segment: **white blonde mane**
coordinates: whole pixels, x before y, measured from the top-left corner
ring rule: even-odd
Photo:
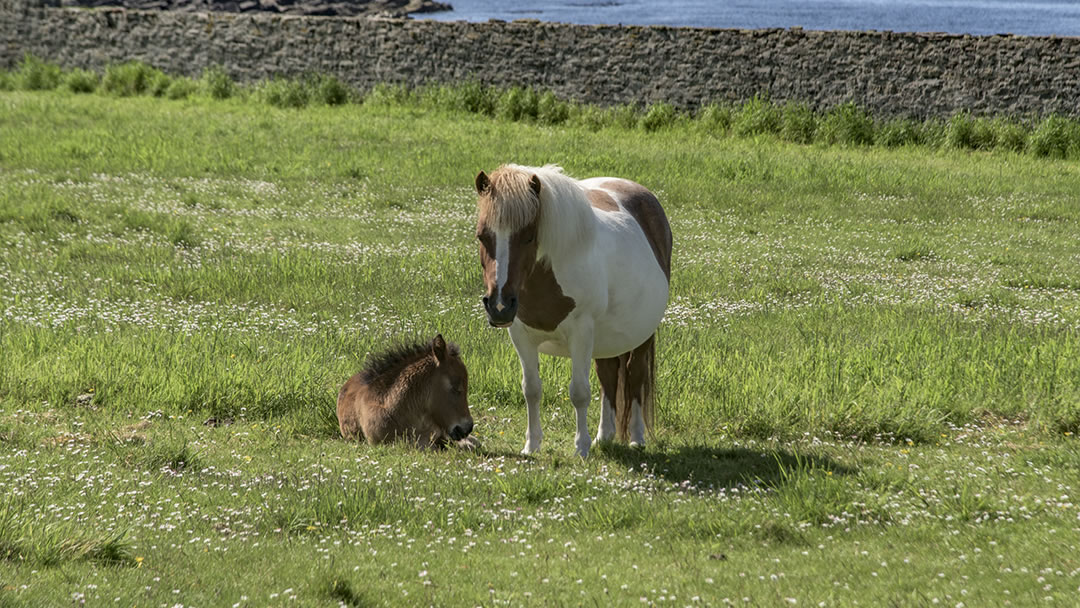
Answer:
[[[541,183],[539,213],[539,233],[538,254],[542,256],[575,250],[580,246],[590,242],[594,231],[596,219],[584,190],[576,179],[564,174],[560,166],[551,164],[540,167],[532,167],[508,164],[499,169],[508,170],[524,175],[526,184],[530,175],[536,175]]]

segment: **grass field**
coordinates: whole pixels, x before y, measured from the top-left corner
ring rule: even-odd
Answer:
[[[242,99],[115,97],[7,90],[0,102],[0,605],[592,605],[1074,605],[1080,593],[1080,178],[1076,162],[1011,152],[793,144],[773,137],[716,137],[686,121],[658,130],[539,125],[388,102],[282,109]],[[655,435],[643,451],[612,445],[575,459],[567,361],[543,359],[545,452],[522,458],[525,416],[518,364],[505,332],[488,328],[480,305],[481,279],[474,240],[473,175],[503,163],[560,163],[574,176],[615,175],[635,179],[657,192],[671,219],[675,240],[672,297],[658,343],[659,405]],[[460,344],[470,371],[470,401],[482,450],[428,453],[344,443],[337,436],[334,395],[370,351],[438,332]]]

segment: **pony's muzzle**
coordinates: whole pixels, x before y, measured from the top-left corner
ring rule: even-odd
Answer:
[[[507,327],[512,323],[516,315],[518,300],[516,296],[512,295],[507,297],[502,297],[498,296],[492,297],[484,296],[483,301],[484,307],[488,317],[490,325],[494,327]]]
[[[451,428],[449,433],[452,440],[459,441],[469,435],[473,429],[473,422],[470,418],[456,424]]]

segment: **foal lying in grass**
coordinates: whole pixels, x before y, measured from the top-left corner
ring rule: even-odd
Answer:
[[[475,441],[468,437],[474,426],[467,402],[468,375],[457,346],[436,335],[430,343],[400,346],[380,354],[370,356],[366,368],[349,379],[338,393],[337,413],[341,435],[347,439],[366,439],[367,443],[376,444],[397,440],[407,440],[424,449],[442,447],[452,441],[465,448],[475,447]]]

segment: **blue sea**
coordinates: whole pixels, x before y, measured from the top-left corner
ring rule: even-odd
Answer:
[[[797,26],[815,30],[888,30],[900,32],[943,32],[961,34],[998,34],[1080,36],[1080,3],[1055,0],[764,0],[677,0],[667,1],[625,0],[443,0],[452,3],[455,10],[416,16],[446,21],[459,20],[473,21],[529,19],[566,23],[688,26],[715,28],[788,28]]]

